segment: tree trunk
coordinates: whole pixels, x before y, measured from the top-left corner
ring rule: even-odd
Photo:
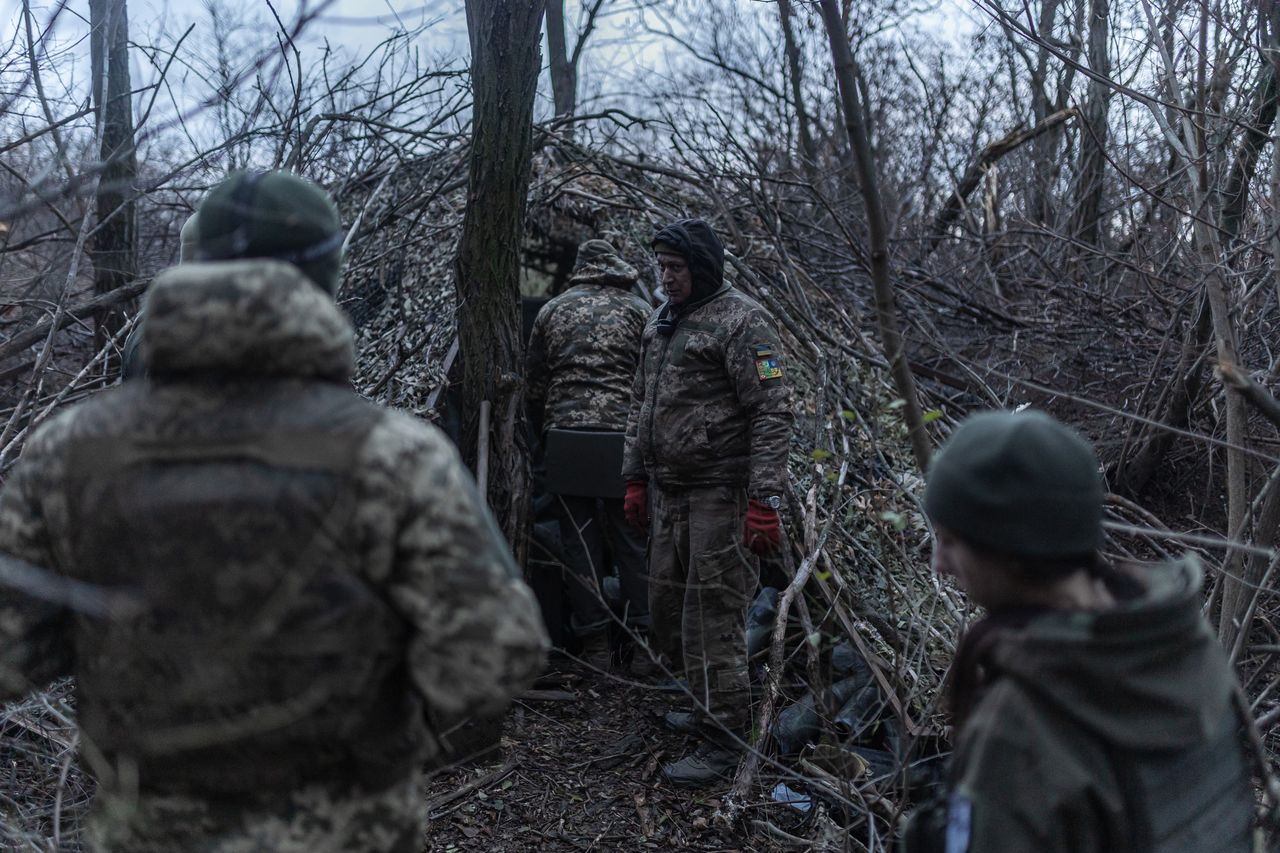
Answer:
[[[559,117],[573,116],[576,109],[577,75],[576,64],[570,61],[567,43],[564,16],[564,0],[546,0],[546,18],[551,80],[555,115]]]
[[[803,75],[800,50],[795,38],[792,22],[793,13],[790,0],[778,0],[778,4],[787,65],[789,82],[797,118],[798,130],[803,168],[807,177],[811,179],[815,176],[817,156],[817,150],[812,134],[810,117],[805,106],[802,93]]]
[[[1075,206],[1070,232],[1076,239],[1089,246],[1098,246],[1102,237],[1101,228],[1102,207],[1105,193],[1106,151],[1108,136],[1107,116],[1111,91],[1108,81],[1110,73],[1110,60],[1108,47],[1109,25],[1109,0],[1091,0],[1088,42],[1088,63],[1095,76],[1090,77],[1087,97],[1082,112],[1079,161],[1075,197]]]
[[[1042,0],[1037,30],[1041,43],[1037,46],[1036,63],[1030,79],[1032,118],[1033,127],[1042,124],[1052,111],[1049,98],[1048,73],[1050,54],[1046,41],[1051,38],[1060,4],[1059,0]],[[1053,178],[1057,174],[1056,161],[1058,142],[1056,135],[1034,139],[1032,146],[1033,171],[1030,203],[1028,212],[1032,220],[1044,224],[1049,223],[1052,213],[1050,200]]]
[[[482,402],[488,401],[492,412],[488,459],[489,481],[486,496],[520,563],[524,563],[530,477],[523,414],[523,363],[519,279],[532,145],[532,108],[540,66],[541,0],[466,0],[466,12],[472,55],[471,73],[474,99],[468,195],[455,269],[458,331],[462,364],[463,431],[461,444],[464,456],[475,471],[477,464],[477,428]]]
[[[820,0],[820,5],[832,52],[834,68],[855,170],[859,179],[868,225],[868,247],[879,329],[897,392],[904,401],[903,411],[917,465],[921,472],[928,470],[931,448],[900,330],[890,264],[887,223],[880,197],[868,130],[858,92],[856,67],[840,12],[835,0]]]
[[[1243,219],[1250,185],[1256,173],[1259,157],[1277,115],[1277,87],[1275,65],[1265,59],[1259,82],[1254,118],[1245,129],[1233,158],[1222,200],[1221,229],[1228,246],[1236,244]],[[1208,296],[1203,294],[1183,342],[1179,364],[1172,375],[1172,384],[1163,409],[1156,417],[1159,423],[1185,429],[1189,424],[1190,405],[1199,392],[1211,330]],[[1143,436],[1129,459],[1123,461],[1117,479],[1116,491],[1135,498],[1141,494],[1176,438],[1173,434],[1159,427],[1143,428]],[[1280,244],[1276,244],[1275,255],[1280,259]],[[1171,162],[1170,173],[1176,166],[1176,160]]]
[[[135,276],[134,240],[135,232],[136,163],[128,50],[128,26],[125,0],[90,0],[92,97],[101,131],[100,157],[105,164],[95,202],[97,222],[89,253],[95,270],[94,290],[97,295],[109,293],[130,282]],[[96,314],[95,342],[99,348],[122,327],[123,317],[118,308],[108,308]]]

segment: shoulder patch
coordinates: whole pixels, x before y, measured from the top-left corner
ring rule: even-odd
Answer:
[[[972,801],[968,798],[954,793],[949,799],[945,844],[945,853],[968,853],[970,841],[972,820]]]
[[[774,380],[783,377],[783,371],[777,360],[772,344],[766,343],[753,344],[756,370],[760,381]]]

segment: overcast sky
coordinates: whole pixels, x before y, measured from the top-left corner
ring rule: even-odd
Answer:
[[[423,30],[414,43],[428,58],[449,58],[462,65],[469,55],[463,0],[274,0],[269,6],[267,0],[128,0],[131,39],[137,44],[170,45],[192,24],[197,25],[192,37],[202,44],[211,44],[210,4],[217,4],[233,17],[257,25],[233,32],[232,41],[260,42],[273,28],[272,6],[283,22],[293,21],[302,10],[321,10],[319,17],[305,30],[300,46],[306,59],[325,45],[355,58],[362,57],[393,32]],[[659,71],[669,45],[644,32],[641,18],[646,14],[631,0],[612,0],[601,17],[589,45],[611,70],[641,76]],[[78,59],[84,54],[84,38],[87,33],[88,0],[70,0],[56,22],[49,44],[54,49],[71,49]],[[972,30],[971,21],[978,18],[967,0],[938,0],[936,11],[920,16],[919,25],[941,36]],[[7,23],[1,36],[8,47],[18,31],[22,0],[0,0],[0,21]],[[50,0],[30,0],[38,28],[48,21],[58,5]],[[566,0],[566,17],[571,28],[579,12],[582,0]],[[135,83],[151,78],[145,63],[135,59]],[[735,0],[747,8],[760,9],[760,0]]]

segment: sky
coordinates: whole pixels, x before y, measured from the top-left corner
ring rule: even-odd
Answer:
[[[464,63],[469,53],[463,0],[183,0],[128,0],[131,39],[138,44],[171,45],[192,23],[197,27],[190,38],[211,44],[210,5],[218,5],[231,17],[252,25],[231,31],[230,42],[258,43],[274,29],[273,13],[287,23],[302,13],[318,13],[318,17],[307,26],[298,46],[305,57],[317,58],[325,47],[355,58],[364,57],[395,30],[422,30],[414,44],[426,57]],[[640,77],[661,70],[669,46],[643,30],[642,19],[647,14],[635,0],[609,0],[589,43],[589,52],[605,57],[609,69],[626,71]],[[49,43],[52,49],[68,49],[79,62],[67,66],[87,71],[87,49],[83,39],[87,32],[88,0],[66,0],[66,8],[58,15]],[[920,16],[919,25],[942,36],[969,32],[978,16],[968,0],[938,0],[935,9]],[[0,0],[0,36],[7,45],[18,30],[23,0]],[[38,28],[60,7],[52,0],[29,0]],[[580,12],[583,0],[565,0],[566,14],[570,28]],[[146,80],[151,75],[145,61],[135,58],[134,80]],[[666,0],[664,5],[676,8],[698,0]],[[760,0],[735,0],[745,7],[759,8]]]

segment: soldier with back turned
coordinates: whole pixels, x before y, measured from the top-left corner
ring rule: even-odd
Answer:
[[[421,766],[440,749],[436,720],[499,710],[541,670],[546,643],[535,603],[455,450],[438,430],[417,419],[367,402],[352,391],[353,331],[334,301],[344,237],[333,202],[317,186],[284,172],[234,174],[210,193],[197,213],[197,260],[159,275],[148,296],[141,350],[150,381],[124,383],[60,414],[33,433],[0,498],[0,550],[65,577],[129,595],[139,603],[139,616],[104,619],[0,588],[0,695],[17,696],[60,676],[74,675],[84,754],[100,783],[88,830],[92,849],[131,851],[417,851],[422,849]]]
[[[607,666],[609,614],[600,581],[612,571],[606,553],[617,563],[626,627],[639,637],[649,629],[648,588],[646,578],[646,536],[625,523],[623,510],[624,484],[620,477],[624,435],[630,404],[630,394],[640,350],[640,340],[650,308],[630,291],[639,275],[606,240],[594,239],[581,243],[567,290],[546,303],[539,312],[531,333],[527,365],[529,411],[545,446],[548,488],[556,495],[563,552],[569,573],[566,580],[572,627],[581,645],[581,655],[591,666]]]

